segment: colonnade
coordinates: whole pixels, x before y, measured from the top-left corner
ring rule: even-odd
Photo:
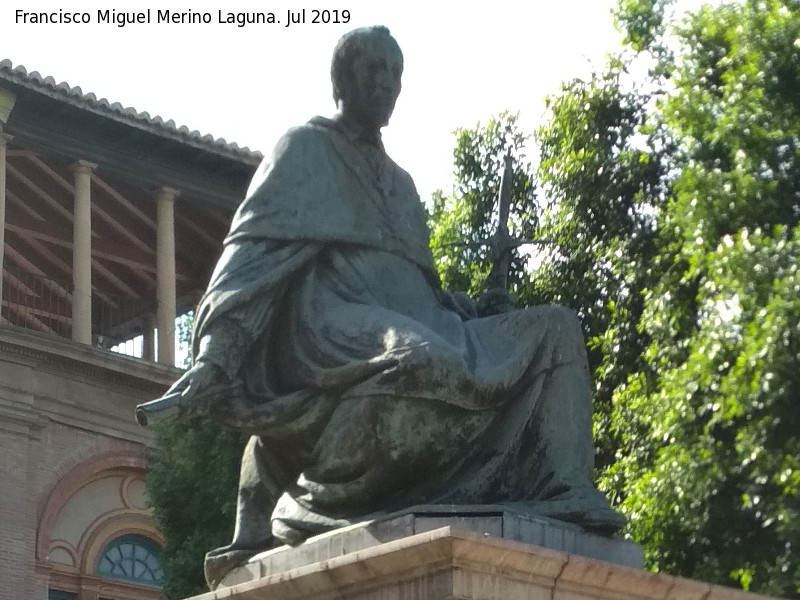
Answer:
[[[175,227],[174,204],[179,192],[173,188],[162,186],[153,191],[153,197],[156,207],[156,272],[157,308],[155,319],[150,316],[145,316],[143,358],[171,365],[175,362],[176,277],[175,256]],[[73,235],[72,243],[73,251],[72,274],[73,278],[71,328],[73,341],[85,344],[92,344],[92,173],[98,168],[97,164],[84,160],[77,160],[71,169],[74,178]],[[4,265],[5,243],[6,172],[8,143],[13,139],[3,131],[14,102],[14,97],[0,87],[0,265]],[[3,299],[3,277],[0,277],[0,306]],[[157,343],[158,353],[155,357],[156,338],[153,328],[157,330]]]

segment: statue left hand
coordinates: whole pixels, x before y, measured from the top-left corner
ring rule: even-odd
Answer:
[[[463,321],[478,317],[478,310],[476,304],[466,293],[458,291],[454,292],[446,290],[438,290],[437,295],[440,302],[447,308],[455,312],[460,316]]]
[[[515,310],[516,299],[515,295],[502,288],[491,288],[478,297],[476,301],[478,315],[482,317],[509,312]]]

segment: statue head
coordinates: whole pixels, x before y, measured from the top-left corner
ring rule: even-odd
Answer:
[[[401,77],[403,69],[403,56],[399,46],[385,26],[374,26],[353,30],[340,39],[335,49],[331,67],[331,75],[333,86],[333,95],[342,118],[355,122],[369,129],[377,130],[388,124],[401,88]]]

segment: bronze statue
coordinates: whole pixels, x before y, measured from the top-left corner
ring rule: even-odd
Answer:
[[[257,173],[235,217],[207,291],[196,313],[193,346],[194,365],[169,391],[182,414],[203,414],[251,436],[242,461],[236,528],[232,544],[208,554],[206,576],[212,588],[232,566],[276,544],[298,544],[311,535],[417,504],[513,504],[518,510],[578,523],[588,529],[612,533],[624,523],[593,484],[590,381],[581,327],[574,313],[561,307],[541,306],[480,318],[471,299],[441,290],[431,256],[423,208],[410,176],[386,156],[379,132],[389,121],[401,88],[403,54],[386,27],[372,27],[349,32],[336,47],[331,72],[338,111],[332,119],[318,117],[287,132]]]

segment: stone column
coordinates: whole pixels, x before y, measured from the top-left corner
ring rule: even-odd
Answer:
[[[3,281],[2,272],[4,272],[4,243],[5,221],[6,193],[6,177],[7,143],[11,140],[11,136],[3,133],[2,128],[2,124],[0,124],[0,311],[1,311],[3,296]]]
[[[155,327],[155,316],[149,313],[144,317],[143,336],[142,359],[151,362],[155,362],[155,337],[154,333]]]
[[[178,194],[177,190],[163,186],[156,191],[157,219],[157,246],[156,250],[157,272],[157,311],[158,351],[157,362],[174,366],[175,358],[176,281],[175,254],[174,201]]]
[[[90,345],[92,340],[91,321],[91,173],[98,165],[80,159],[72,168],[74,175],[73,250],[73,283],[72,306],[72,340]]]

